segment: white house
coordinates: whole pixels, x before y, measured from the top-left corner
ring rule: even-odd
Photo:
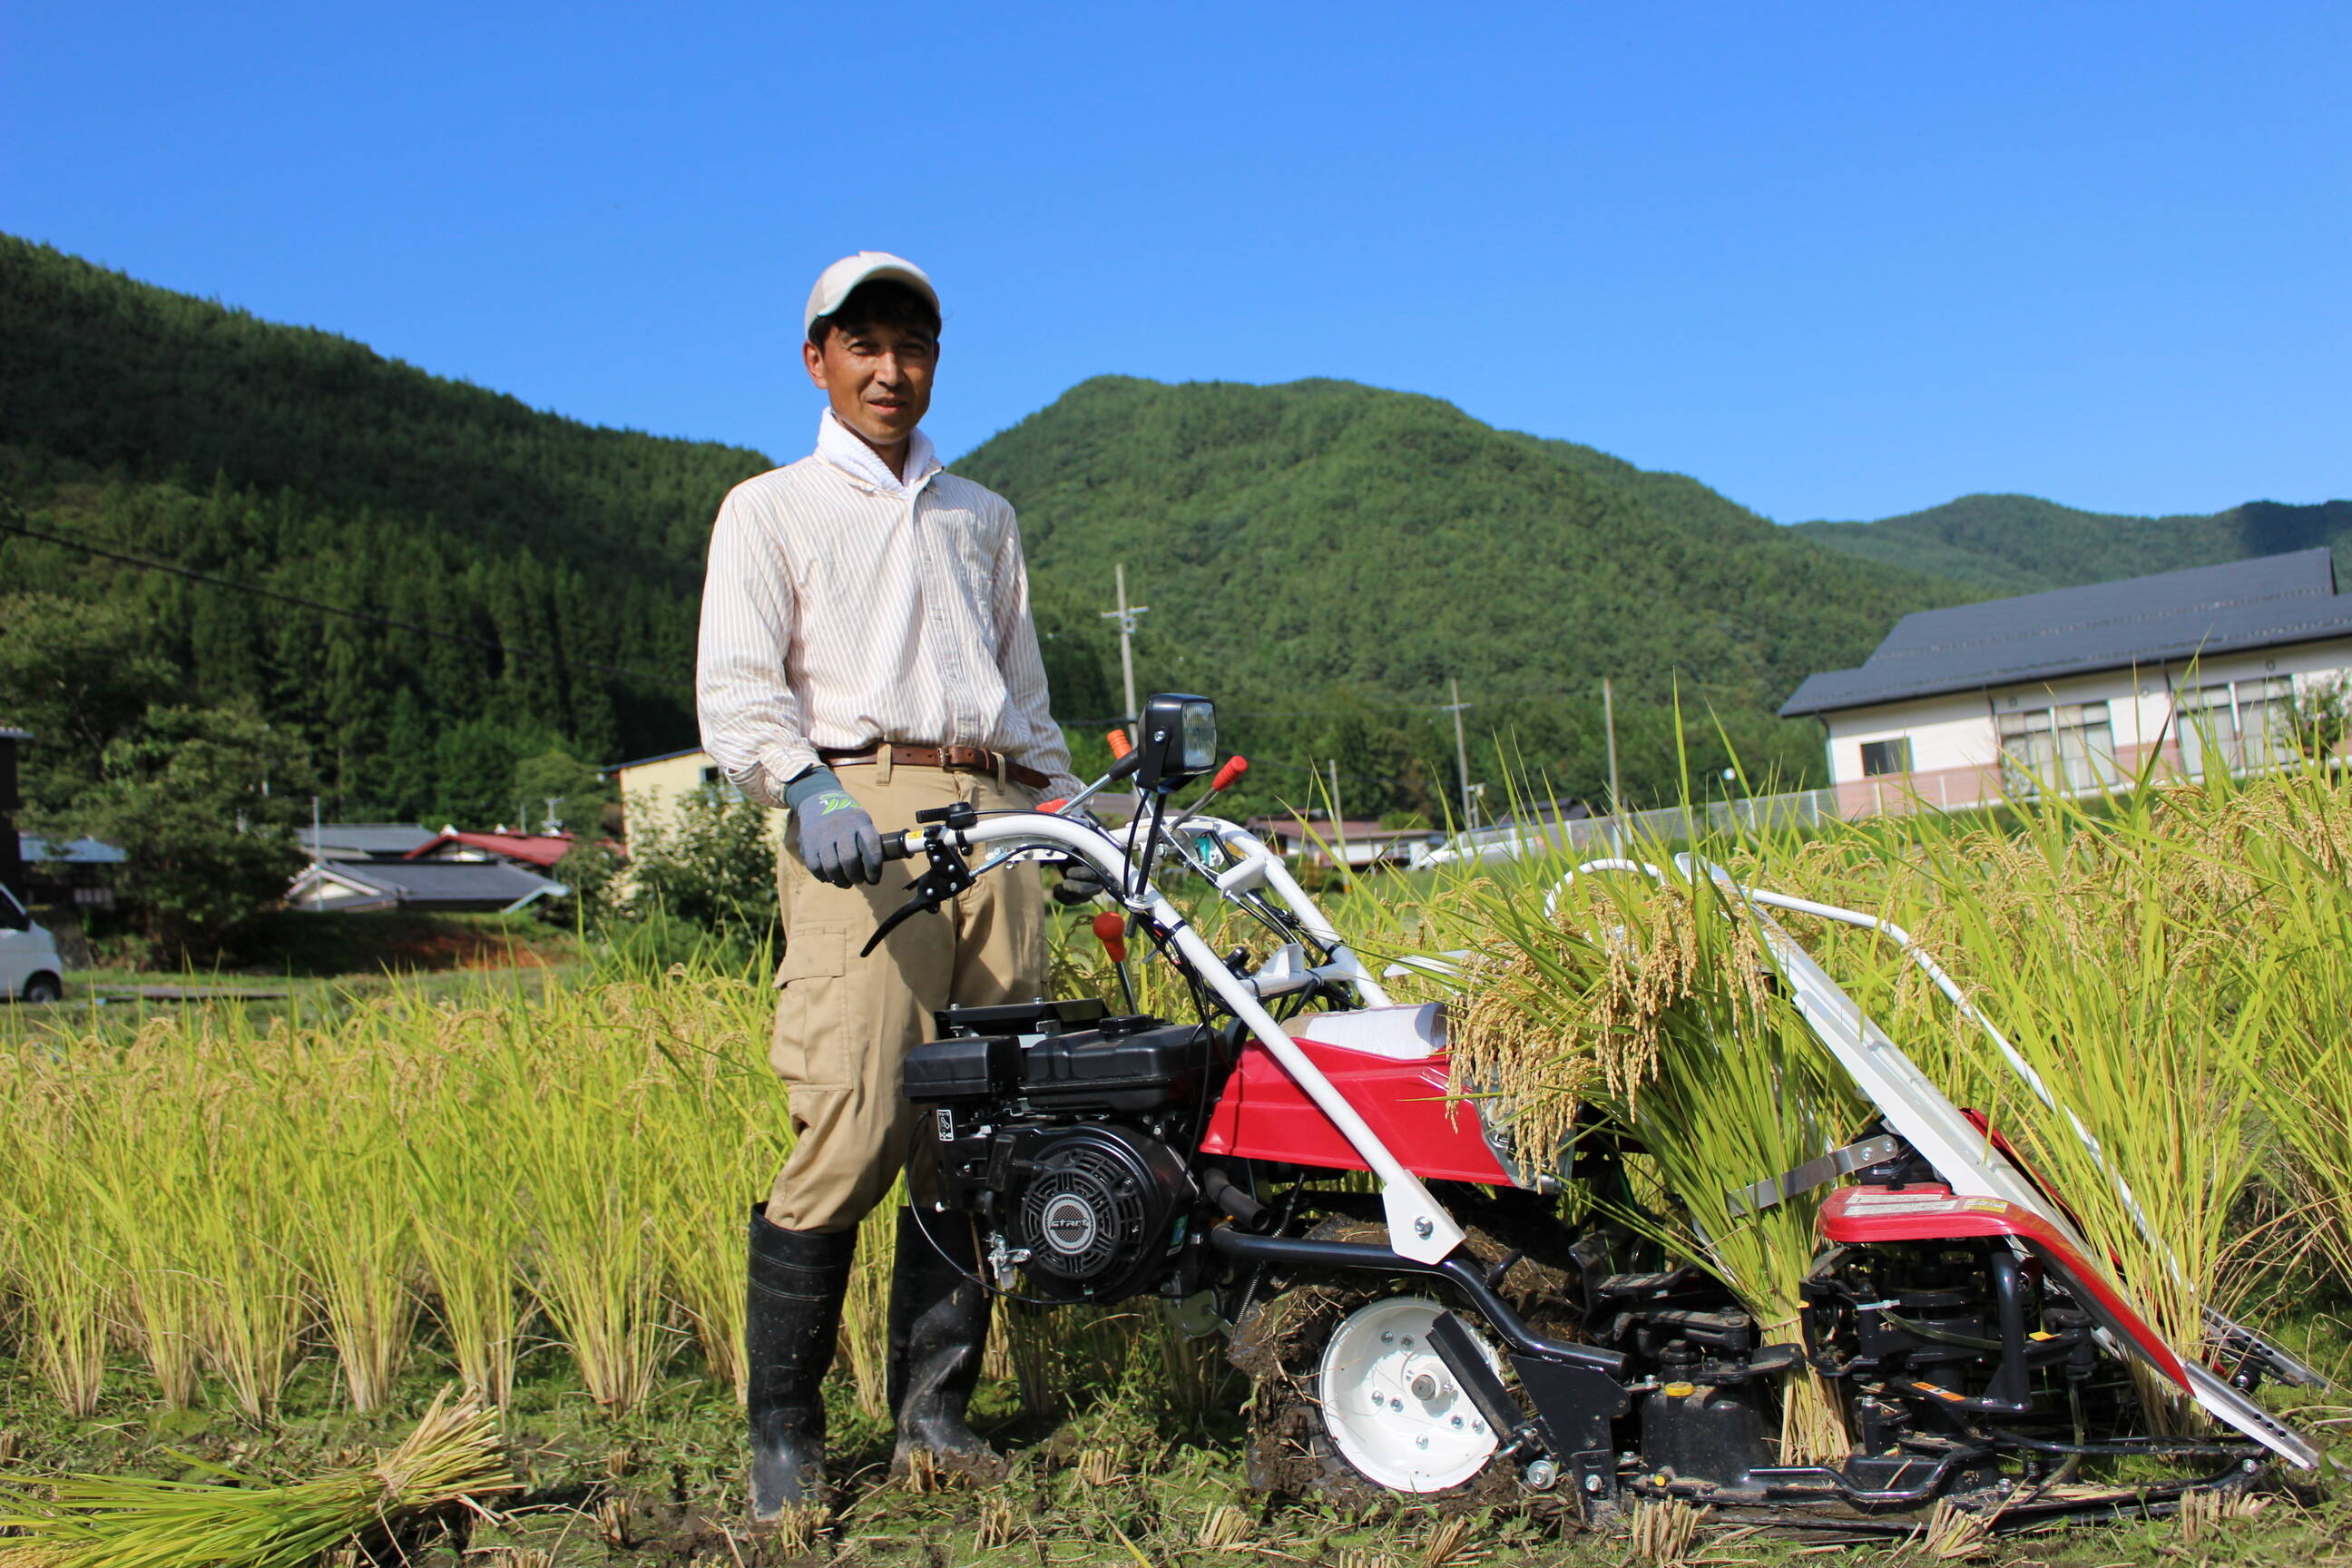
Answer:
[[[1902,618],[1861,668],[1812,674],[1780,710],[1784,717],[1815,715],[1826,725],[1829,769],[1841,816],[1977,804],[2051,785],[2081,790],[2137,773],[2154,756],[2158,770],[2194,778],[2216,764],[2243,772],[2284,758],[2289,702],[2341,688],[2352,668],[2352,595],[2338,595],[2330,551],[2318,549],[1913,614]]]

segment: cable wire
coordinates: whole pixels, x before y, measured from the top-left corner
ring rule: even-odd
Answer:
[[[11,517],[0,517],[0,530],[77,551],[91,556],[171,574],[210,586],[257,596],[325,614],[474,647],[509,658],[531,659],[679,689],[690,688],[691,682],[627,668],[512,645],[372,612],[359,610],[228,578],[171,563],[136,555],[37,529]],[[10,512],[22,515],[13,500],[6,504]]]

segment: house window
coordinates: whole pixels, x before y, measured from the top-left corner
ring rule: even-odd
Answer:
[[[2004,789],[2011,795],[2031,795],[2045,787],[2065,792],[2111,785],[2118,780],[2108,703],[2102,701],[2000,713],[1998,719]]]
[[[2179,693],[2178,723],[2183,764],[2190,775],[2201,777],[2211,767],[2231,772],[2255,770],[2281,763],[2293,754],[2290,723],[2292,677],[2279,676],[2209,685]]]
[[[1909,737],[1897,738],[1866,742],[1861,744],[1862,770],[1865,777],[1908,773],[1912,770]]]

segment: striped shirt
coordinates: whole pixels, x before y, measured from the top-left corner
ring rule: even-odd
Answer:
[[[921,431],[911,437],[903,479],[826,410],[813,455],[741,483],[722,502],[711,537],[700,619],[697,690],[703,748],[730,780],[755,802],[780,806],[785,782],[818,762],[817,749],[859,749],[884,741],[906,744],[983,746],[1053,778],[1053,794],[1076,790],[1066,746],[1050,713],[1014,510],[994,492],[945,471]]]

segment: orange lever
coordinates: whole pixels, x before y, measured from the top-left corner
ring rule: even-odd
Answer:
[[[1125,917],[1117,912],[1106,910],[1094,915],[1091,921],[1091,930],[1114,963],[1123,964],[1128,957],[1125,938]]]
[[[1248,771],[1249,763],[1244,756],[1235,754],[1228,759],[1213,777],[1211,788],[1213,793],[1221,793],[1236,782]]]
[[[1123,759],[1133,747],[1124,729],[1114,729],[1108,732],[1106,739],[1113,760]]]

